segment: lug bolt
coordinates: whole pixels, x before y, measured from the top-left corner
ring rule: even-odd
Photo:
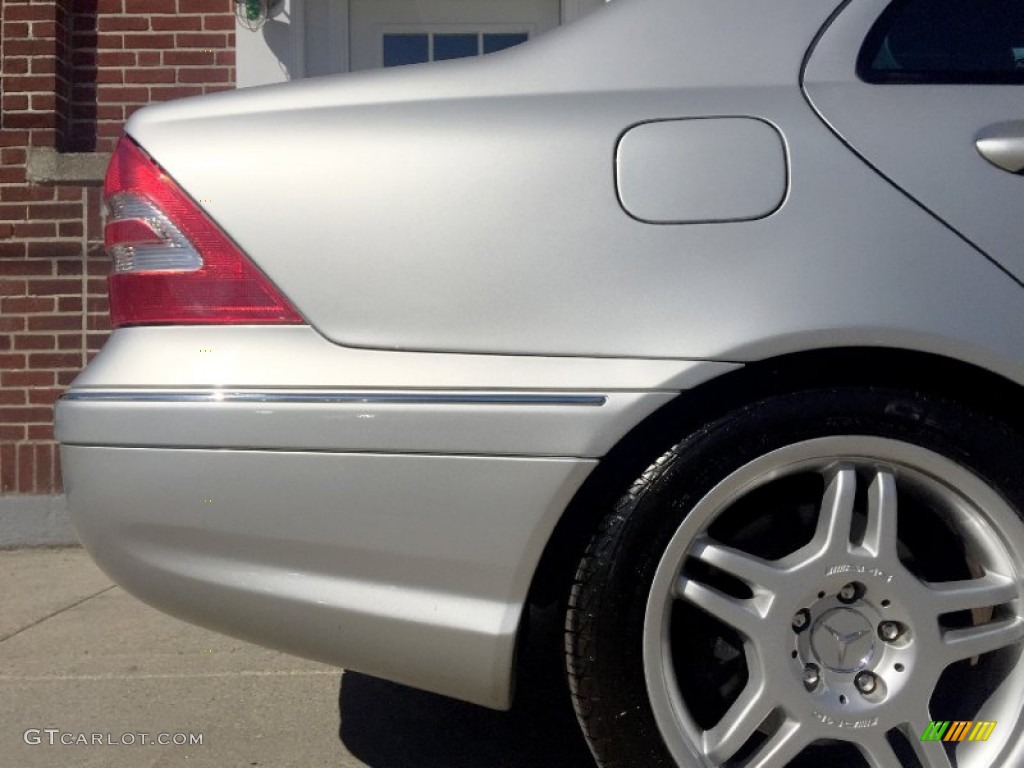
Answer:
[[[840,600],[846,603],[851,603],[857,598],[858,592],[856,584],[852,583],[848,583],[839,590],[838,596]]]
[[[817,687],[820,681],[820,668],[815,664],[809,663],[804,666],[803,675],[803,681],[806,688],[810,691]]]
[[[892,621],[883,621],[878,628],[878,633],[880,638],[887,642],[892,642],[898,639],[903,633],[903,628],[898,622]]]
[[[857,688],[862,694],[867,695],[871,694],[876,690],[878,681],[874,674],[868,671],[862,671],[856,676],[854,681]]]
[[[808,609],[802,609],[794,615],[792,622],[792,629],[798,633],[804,630],[810,622],[810,615]]]

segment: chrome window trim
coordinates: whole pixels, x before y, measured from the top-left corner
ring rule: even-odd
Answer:
[[[73,390],[64,394],[60,399],[66,401],[97,402],[237,403],[310,404],[336,404],[357,403],[361,404],[468,405],[565,406],[602,407],[608,402],[606,395],[515,393],[464,393],[452,392],[438,393],[416,392],[308,392],[232,391],[209,390],[188,392],[142,392],[107,390]]]

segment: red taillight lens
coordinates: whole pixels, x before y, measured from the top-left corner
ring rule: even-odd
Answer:
[[[240,250],[164,172],[127,137],[122,137],[109,164],[104,189],[108,215],[105,231],[105,247],[115,263],[109,281],[111,322],[114,327],[144,324],[291,324],[303,322],[299,314]]]

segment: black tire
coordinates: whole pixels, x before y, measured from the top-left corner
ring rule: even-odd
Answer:
[[[647,690],[643,662],[645,611],[655,572],[670,540],[696,504],[718,483],[748,463],[772,451],[804,441],[839,435],[862,435],[897,440],[938,453],[974,473],[1004,498],[1018,515],[1024,507],[1024,485],[1021,471],[1024,443],[1019,435],[997,420],[944,399],[916,393],[861,388],[807,391],[763,400],[729,413],[684,439],[651,464],[600,523],[579,564],[568,601],[565,640],[567,674],[578,719],[597,762],[603,768],[667,768],[677,764],[660,733]],[[709,764],[696,756],[684,766]],[[700,685],[701,673],[695,672],[690,683]],[[832,760],[831,765],[846,765],[842,760]],[[709,686],[716,684],[709,671]]]

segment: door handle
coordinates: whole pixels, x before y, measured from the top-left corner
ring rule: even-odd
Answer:
[[[980,131],[976,138],[975,144],[978,151],[987,161],[1003,170],[1016,174],[1024,174],[1024,121],[1010,121],[990,125]]]

